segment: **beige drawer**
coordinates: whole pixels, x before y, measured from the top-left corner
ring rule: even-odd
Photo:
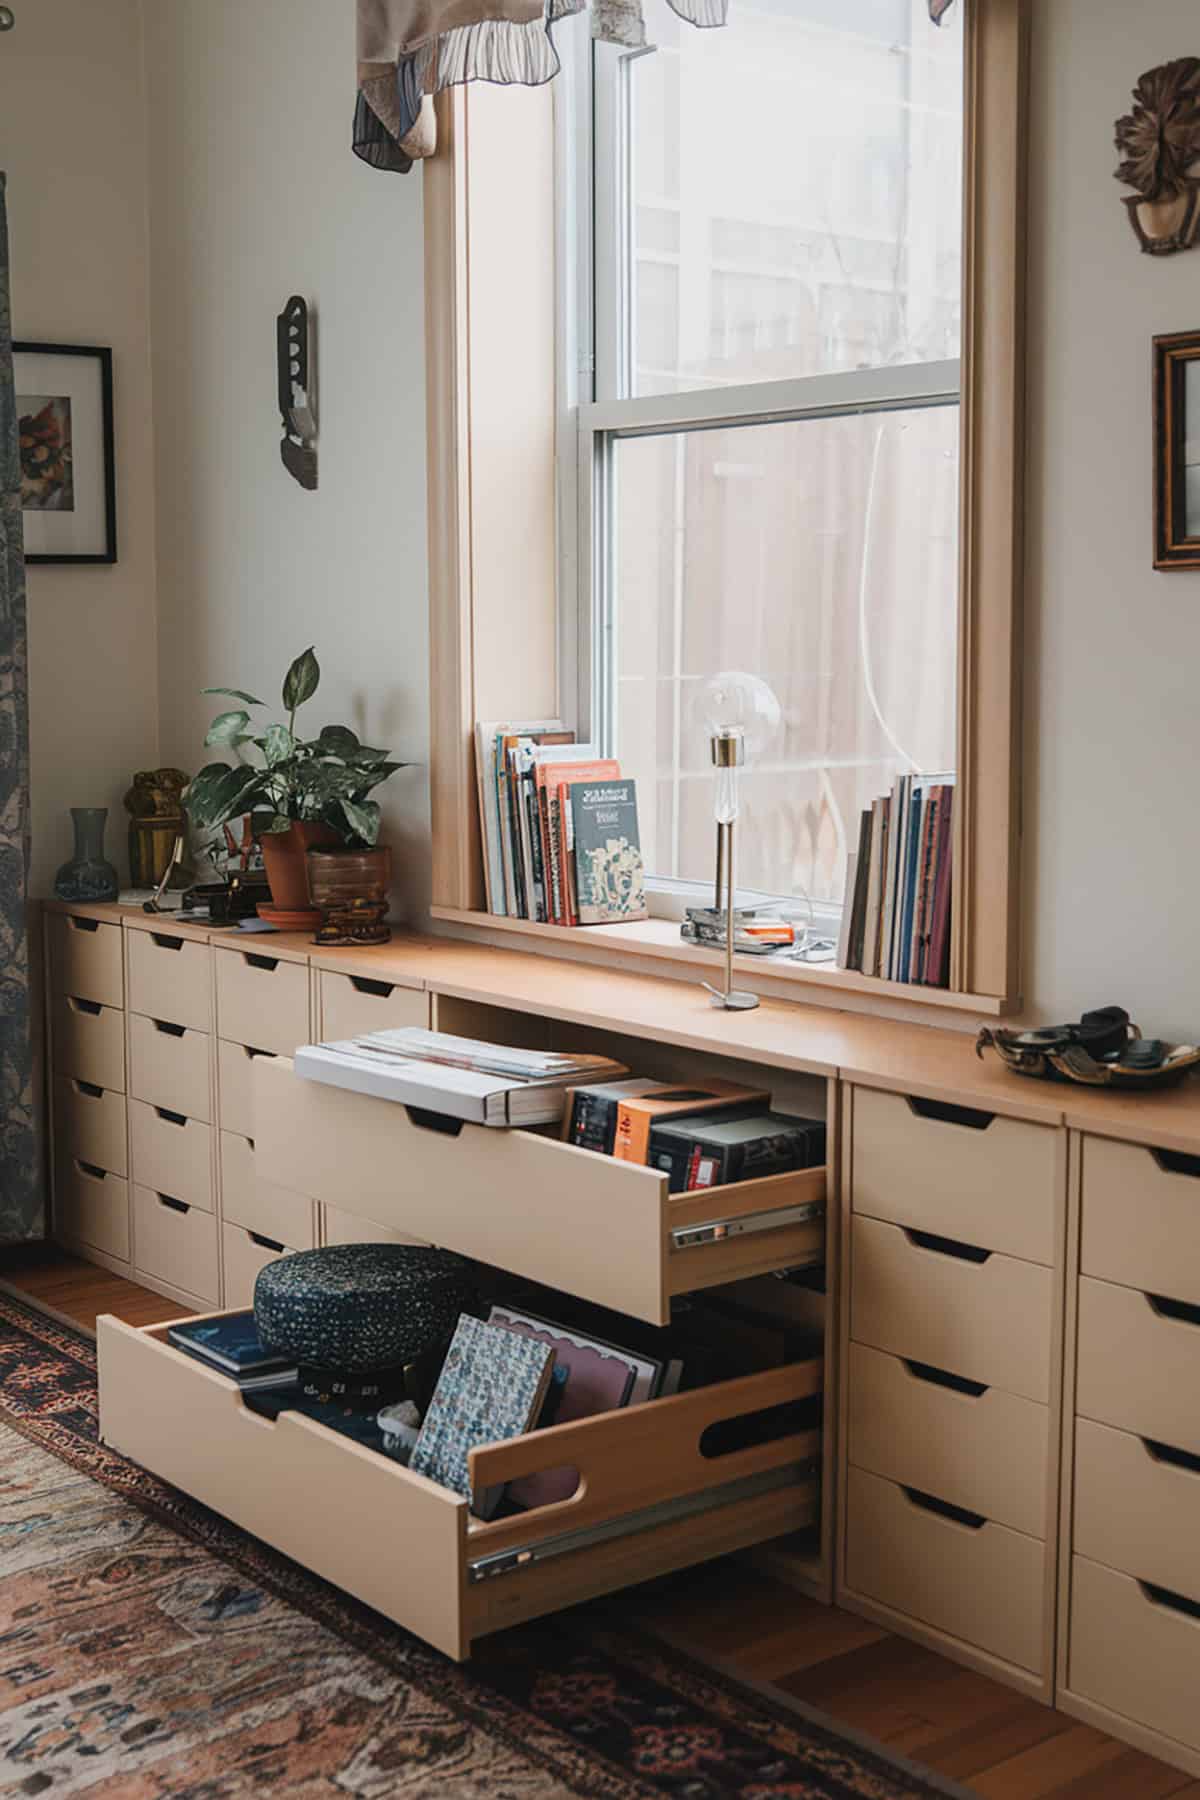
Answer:
[[[130,1258],[130,1220],[129,1187],[125,1179],[74,1157],[63,1155],[56,1159],[54,1217],[56,1235],[73,1243],[87,1246],[124,1262]]]
[[[59,1072],[111,1091],[124,1093],[126,1085],[125,1062],[125,1013],[90,1001],[60,995],[54,1003],[53,1024],[53,1065]]]
[[[213,1129],[209,1124],[133,1099],[130,1104],[132,1178],[139,1186],[160,1190],[203,1210],[215,1211]]]
[[[453,1657],[464,1658],[478,1636],[810,1524],[817,1515],[819,1478],[809,1461],[819,1449],[819,1430],[706,1458],[699,1447],[710,1426],[819,1392],[821,1363],[805,1363],[546,1430],[472,1453],[475,1486],[486,1487],[550,1467],[576,1467],[582,1483],[571,1500],[485,1525],[470,1522],[466,1500],[298,1414],[285,1412],[270,1426],[246,1408],[235,1384],[167,1344],[165,1326],[141,1332],[108,1316],[98,1326],[100,1425],[103,1441]],[[626,1521],[622,1534],[542,1560],[538,1551],[563,1533]],[[721,1505],[649,1526],[635,1517],[647,1508],[677,1508],[720,1487]],[[419,1547],[419,1554],[396,1557],[396,1542]],[[349,1519],[353,1529],[330,1530],[330,1519]]]
[[[1180,1459],[1181,1453],[1086,1419],[1077,1420],[1074,1515],[1074,1549],[1097,1562],[1174,1591],[1200,1597],[1200,1457]]]
[[[119,1176],[127,1175],[126,1099],[124,1095],[75,1078],[59,1075],[54,1080],[54,1124],[56,1140],[64,1151]]]
[[[285,1245],[232,1224],[224,1223],[222,1229],[224,1272],[224,1306],[230,1309],[248,1309],[253,1306],[255,1285],[259,1271],[293,1251]]]
[[[309,965],[282,960],[265,952],[218,947],[215,951],[217,980],[217,1011],[219,1036],[227,1040],[289,1056],[300,1046],[312,1040],[309,1019]]]
[[[211,953],[205,941],[180,936],[167,930],[134,928],[129,931],[129,1005],[131,1012],[208,1033],[212,1028]]]
[[[1134,1290],[1082,1276],[1079,1291],[1076,1410],[1080,1415],[1200,1455],[1200,1312],[1190,1318],[1173,1317],[1157,1308],[1163,1305]]]
[[[1046,1264],[1054,1264],[1058,1217],[1065,1193],[1065,1134],[1048,1127],[865,1088],[854,1089],[852,1205],[857,1212]]]
[[[135,1274],[149,1276],[193,1296],[209,1306],[217,1306],[219,1297],[218,1228],[215,1214],[135,1183],[132,1188]]]
[[[905,1229],[859,1215],[853,1219],[851,1249],[851,1335],[860,1342],[1041,1403],[1049,1401],[1051,1331],[1054,1308],[1054,1279],[1050,1268],[995,1253],[974,1261],[915,1240]]]
[[[993,1388],[967,1393],[937,1373],[859,1344],[849,1345],[848,1452],[850,1462],[872,1473],[925,1492],[1036,1538],[1047,1536],[1049,1407]]]
[[[1187,1157],[1093,1137],[1083,1138],[1083,1193],[1080,1265],[1085,1274],[1150,1292],[1200,1304],[1200,1157]]]
[[[444,1121],[453,1133],[418,1125],[402,1105],[297,1078],[288,1060],[255,1065],[255,1137],[261,1173],[268,1179],[337,1207],[351,1198],[363,1217],[653,1323],[667,1324],[671,1296],[819,1258],[824,1254],[826,1173],[823,1168],[738,1184],[701,1194],[669,1195],[666,1177],[645,1167],[620,1162],[532,1133]],[[676,1246],[673,1233],[694,1231],[707,1224],[732,1227],[729,1235],[701,1244]]]
[[[314,1246],[313,1202],[307,1197],[276,1186],[261,1179],[257,1172],[255,1147],[249,1139],[223,1130],[220,1135],[223,1220],[298,1250]]]
[[[323,1041],[339,1041],[381,1030],[410,1026],[427,1027],[429,1022],[429,997],[424,991],[396,985],[375,978],[322,971],[320,975],[321,1006],[322,1010],[320,1034]]]
[[[219,1117],[222,1128],[248,1138],[254,1138],[254,1117],[252,1069],[255,1058],[272,1056],[273,1052],[219,1040],[217,1047]]]
[[[1026,1670],[1039,1674],[1044,1666],[1045,1546],[1041,1541],[992,1522],[965,1523],[930,1508],[929,1498],[853,1467],[848,1470],[846,1528],[846,1584],[853,1591]]]
[[[321,1210],[323,1217],[323,1242],[327,1245],[385,1242],[418,1244],[425,1242],[396,1229],[383,1226],[330,1205],[325,1205]]]
[[[211,1039],[206,1033],[180,1028],[137,1015],[129,1015],[130,1058],[130,1096],[205,1123],[212,1121],[210,1058]]]
[[[76,916],[52,915],[48,920],[53,984],[56,993],[86,999],[117,1009],[125,1007],[122,926]]]
[[[1194,1750],[1200,1749],[1200,1607],[1180,1603],[1181,1598],[1146,1589],[1134,1578],[1078,1556],[1073,1558],[1067,1686],[1071,1692]]]

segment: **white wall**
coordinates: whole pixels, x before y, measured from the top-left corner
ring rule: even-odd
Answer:
[[[149,124],[155,403],[158,465],[161,728],[163,757],[193,771],[213,754],[202,749],[205,725],[221,704],[199,697],[205,685],[240,686],[275,704],[289,659],[315,643],[325,677],[301,724],[348,723],[366,740],[427,766],[428,714],[421,178],[383,175],[358,162],[349,150],[356,65],[352,0],[154,0],[144,8]],[[293,292],[304,295],[316,316],[321,487],[307,494],[280,464],[275,349],[275,318]],[[427,767],[400,772],[379,794],[395,858],[399,911],[417,915],[429,897]]]
[[[1200,1029],[1200,939],[1196,930],[1200,884],[1200,572],[1155,573],[1151,566],[1151,336],[1200,327],[1200,250],[1164,259],[1142,255],[1124,214],[1114,170],[1113,126],[1141,72],[1171,58],[1200,53],[1200,20],[1194,0],[1034,0],[1034,125],[1032,161],[1027,739],[1026,992],[1040,1015],[1063,1017],[1108,1000],[1125,1005],[1155,1034],[1193,1038]]]
[[[34,894],[48,893],[54,871],[70,852],[72,836],[67,810],[72,805],[109,805],[108,849],[115,862],[126,864],[126,819],[120,801],[135,769],[156,765],[158,740],[154,554],[153,460],[147,290],[146,154],[138,0],[48,0],[17,6],[17,27],[0,39],[0,168],[7,170],[15,337],[22,340],[111,345],[114,356],[119,562],[114,566],[34,567],[28,573]]]

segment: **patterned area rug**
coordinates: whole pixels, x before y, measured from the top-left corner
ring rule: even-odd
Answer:
[[[612,1605],[588,1607],[494,1638],[471,1664],[461,1668],[98,1443],[94,1345],[89,1340],[0,1294],[0,1795],[102,1794],[115,1800],[230,1800],[267,1790],[318,1800],[423,1796],[464,1800],[624,1800],[664,1794],[687,1800],[921,1800],[955,1791],[731,1682],[618,1622]]]

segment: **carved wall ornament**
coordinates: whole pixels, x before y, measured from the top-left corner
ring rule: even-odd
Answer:
[[[1144,253],[1163,255],[1193,247],[1200,221],[1200,58],[1185,56],[1143,73],[1133,91],[1133,110],[1116,121],[1115,142],[1122,159],[1115,173],[1116,179],[1137,191],[1123,197],[1132,227]]]

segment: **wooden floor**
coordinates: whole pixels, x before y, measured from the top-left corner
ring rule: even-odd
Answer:
[[[1200,1782],[855,1616],[810,1602],[777,1580],[728,1562],[629,1593],[631,1616],[701,1658],[716,1661],[746,1679],[772,1686],[915,1762],[954,1780],[988,1800],[1200,1800]],[[180,1308],[148,1290],[58,1252],[0,1253],[0,1281],[91,1331],[98,1313],[112,1312],[135,1325],[180,1316]]]

